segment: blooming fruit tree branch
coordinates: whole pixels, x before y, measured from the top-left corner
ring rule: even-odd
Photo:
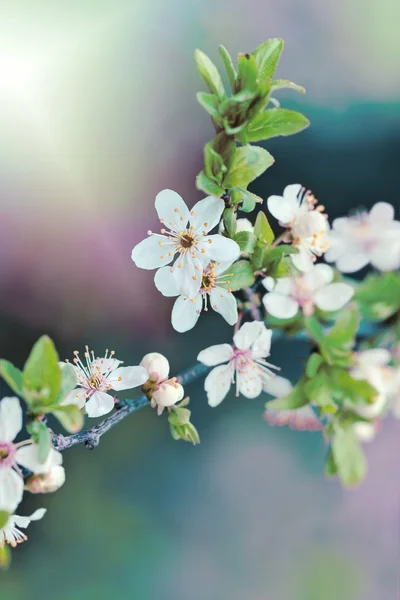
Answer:
[[[281,108],[274,94],[284,87],[304,94],[304,89],[288,80],[274,78],[283,46],[282,39],[269,39],[250,54],[239,54],[236,66],[225,47],[219,48],[229,87],[228,91],[216,66],[199,49],[195,55],[198,72],[207,89],[196,97],[211,119],[216,135],[204,146],[204,167],[196,177],[196,186],[207,196],[189,207],[177,192],[165,188],[154,200],[160,226],[132,249],[132,259],[138,269],[155,270],[154,284],[162,295],[173,298],[171,324],[180,333],[191,331],[209,306],[234,328],[232,339],[199,351],[198,363],[177,376],[171,376],[167,358],[156,352],[145,355],[139,365],[125,367],[112,351],[99,358],[88,348],[81,354],[76,350],[71,361],[60,362],[53,342],[45,335],[35,344],[22,370],[4,359],[0,361],[1,374],[13,394],[0,400],[0,565],[9,563],[9,548],[27,539],[22,530],[46,513],[40,507],[28,518],[15,514],[25,492],[44,493],[57,491],[66,479],[61,452],[79,443],[94,449],[104,434],[126,417],[142,408],[151,406],[159,416],[166,415],[173,438],[199,444],[199,436],[192,422],[184,387],[204,375],[208,406],[217,407],[234,387],[236,395],[251,399],[267,394],[264,417],[267,424],[322,432],[327,443],[325,472],[338,477],[345,486],[359,483],[367,470],[361,443],[372,440],[386,415],[400,416],[400,222],[395,219],[392,205],[380,201],[369,211],[334,220],[331,227],[325,209],[310,191],[298,184],[287,185],[281,195],[268,195],[264,211],[263,200],[248,189],[252,182],[274,164],[274,159],[264,146],[270,138],[298,133],[310,124],[301,113]],[[310,352],[298,382],[291,382],[279,374],[280,369],[270,357],[274,338],[281,335],[309,340]],[[372,266],[364,281],[352,281],[347,274]],[[14,441],[24,425],[20,397],[27,415],[26,440]],[[120,399],[116,394],[137,388],[142,394],[132,400]],[[48,425],[49,419],[57,420],[68,434],[54,433]],[[85,418],[104,417],[103,422],[85,430]],[[256,211],[256,218],[251,220],[239,215]]]

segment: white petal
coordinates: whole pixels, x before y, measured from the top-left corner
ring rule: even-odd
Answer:
[[[211,305],[214,310],[222,315],[229,325],[234,325],[237,321],[238,317],[237,304],[236,300],[232,293],[223,288],[216,287],[211,291],[210,295],[210,299]]]
[[[253,344],[264,328],[264,324],[261,322],[254,321],[243,324],[240,328],[234,335],[233,339],[235,346],[239,349],[248,349]]]
[[[168,378],[170,368],[169,363],[166,357],[159,353],[153,352],[145,355],[140,363],[140,366],[144,367],[150,376],[156,376],[159,381],[163,381]]]
[[[16,462],[36,474],[48,473],[54,465],[62,465],[62,454],[52,448],[50,450],[45,462],[41,463],[39,460],[39,444],[32,444],[19,447],[16,453]]]
[[[231,264],[240,257],[240,248],[236,242],[219,234],[209,236],[205,236],[199,246],[199,248],[204,249],[207,257],[216,261],[225,262]]]
[[[276,375],[264,380],[263,383],[263,391],[269,394],[275,398],[283,397],[287,395],[292,391],[293,387],[291,383],[288,379]]]
[[[306,248],[297,246],[300,251],[296,254],[292,254],[290,255],[292,262],[297,269],[303,272],[308,272],[312,270],[314,265],[312,258],[312,254]]]
[[[268,210],[280,223],[289,224],[295,217],[299,207],[298,199],[297,196],[301,189],[301,186],[297,184],[292,184],[294,185],[287,186],[284,191],[283,196],[279,196],[273,195],[268,198],[267,202]]]
[[[277,293],[286,295],[290,295],[293,287],[293,279],[288,277],[281,277],[283,278],[278,278],[276,281],[275,286],[272,291],[276,292]]]
[[[246,218],[238,218],[236,222],[237,227],[236,231],[239,232],[248,232],[253,233],[254,231],[254,227],[250,220]]]
[[[75,388],[75,389],[65,395],[65,396],[61,403],[62,406],[73,404],[77,406],[77,407],[81,409],[85,406],[86,399],[85,394],[85,390],[81,388]]]
[[[361,269],[366,266],[369,262],[369,256],[363,252],[359,251],[360,252],[345,253],[337,260],[336,265],[337,269],[344,273],[350,273],[355,272]]]
[[[114,398],[110,395],[106,393],[102,392],[96,392],[87,400],[86,407],[86,412],[89,417],[93,418],[102,416],[112,411],[115,405]]]
[[[153,397],[155,401],[159,406],[166,407],[172,406],[178,402],[183,399],[184,393],[184,389],[181,384],[175,383],[171,383],[167,381],[167,382],[162,383],[158,390],[153,393]]]
[[[336,283],[332,283],[316,291],[314,298],[316,304],[322,311],[337,311],[344,307],[354,295],[354,288],[346,283],[338,282]]]
[[[200,289],[201,285],[203,268],[202,264],[197,256],[193,257],[190,253],[185,255],[180,255],[175,262],[173,268],[173,275],[175,279],[176,288],[180,294],[193,298],[197,295]]]
[[[253,343],[252,342],[251,348],[254,359],[263,358],[269,356],[271,347],[272,335],[272,330],[267,328],[264,326],[260,329],[260,333]]]
[[[369,442],[373,440],[376,434],[376,428],[375,424],[371,423],[363,422],[359,421],[359,422],[354,423],[353,428],[352,428],[358,440],[365,442]]]
[[[237,376],[239,391],[241,394],[250,399],[258,397],[262,391],[262,381],[260,376],[256,373],[251,371],[250,373],[241,373],[237,372],[236,376]]]
[[[300,184],[288,184],[284,189],[283,193],[283,197],[294,204],[299,204],[299,197],[301,190],[302,192],[303,186]]]
[[[182,333],[192,329],[196,324],[201,312],[203,302],[201,294],[197,294],[192,300],[186,296],[179,296],[175,302],[173,308],[171,318],[172,325],[175,330]]]
[[[210,196],[196,203],[190,213],[190,223],[198,233],[206,232],[207,233],[215,227],[220,221],[225,205],[224,201],[220,198],[214,196]]]
[[[197,358],[197,360],[207,366],[213,366],[222,363],[230,361],[232,359],[234,352],[232,346],[228,344],[218,344],[210,347],[200,352]]]
[[[158,194],[155,201],[155,205],[160,221],[167,227],[176,231],[181,231],[187,228],[186,227],[189,219],[189,211],[185,203],[179,194],[169,189],[165,189]]]
[[[369,218],[375,223],[382,224],[387,224],[394,219],[394,209],[392,205],[388,203],[384,202],[379,202],[374,205],[371,210],[369,214]]]
[[[400,266],[400,241],[388,241],[387,242],[383,241],[375,248],[371,251],[370,258],[371,264],[380,271],[388,271],[397,270]]]
[[[265,308],[267,312],[276,318],[281,319],[288,319],[293,317],[297,314],[299,306],[297,301],[290,297],[279,293],[273,292],[266,294],[263,298],[263,303]]]
[[[214,368],[208,375],[205,380],[205,389],[208,399],[208,404],[212,407],[218,406],[224,399],[230,390],[232,378],[232,369],[229,363],[228,365],[220,365]]]
[[[148,372],[143,366],[133,366],[131,367],[121,367],[112,372],[107,378],[107,383],[111,385],[113,390],[118,391],[130,389],[143,385],[148,380]]]
[[[275,282],[274,278],[268,276],[262,280],[262,283],[265,288],[266,289],[270,292],[272,292],[275,286]],[[289,278],[284,278],[287,279]]]
[[[21,501],[23,496],[24,486],[23,479],[11,468],[0,468],[0,509],[10,513],[14,512],[16,508]]]
[[[305,286],[311,290],[314,291],[332,282],[334,274],[333,268],[325,264],[321,263],[316,265],[315,265],[311,271],[304,274],[302,280]]]
[[[19,399],[16,397],[4,397],[0,402],[0,442],[9,442],[13,441],[22,428],[22,410]]]
[[[156,287],[163,295],[167,297],[172,297],[180,295],[178,289],[173,272],[171,271],[171,267],[167,266],[168,267],[163,267],[157,270],[154,278],[154,282]]]
[[[149,270],[165,266],[171,262],[176,252],[176,244],[170,241],[164,236],[157,234],[152,234],[135,246],[132,251],[131,257],[137,267]]]
[[[329,247],[324,255],[325,260],[329,262],[333,262],[337,261],[340,257],[348,251],[348,243],[346,243],[346,238],[338,234],[333,231],[331,231],[328,236]]]
[[[100,370],[101,374],[104,375],[108,374],[118,368],[118,367],[124,362],[114,358],[97,357],[91,364],[91,373],[96,375],[96,371]]]
[[[46,509],[42,508],[36,510],[33,514],[28,517],[27,517],[16,515],[13,516],[13,520],[16,526],[18,527],[27,528],[31,521],[37,521],[43,518],[44,514],[46,513]]]
[[[374,367],[378,366],[378,367],[387,365],[391,359],[391,353],[387,350],[383,348],[375,348],[373,349],[365,350],[361,352],[357,353],[357,363],[363,366],[370,367],[370,366]]]

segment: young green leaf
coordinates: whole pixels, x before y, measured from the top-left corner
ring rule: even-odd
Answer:
[[[17,368],[10,362],[4,359],[0,359],[0,375],[15,394],[22,395],[23,381],[22,372]]]
[[[225,192],[225,188],[221,187],[207,176],[203,169],[196,177],[196,187],[200,190],[204,191],[206,194],[213,195],[218,197],[222,196]]]
[[[229,237],[233,238],[236,232],[237,226],[236,213],[233,207],[231,208],[226,208],[223,213],[223,222],[225,230]]]
[[[305,383],[304,392],[312,404],[321,407],[336,407],[333,398],[332,385],[330,381],[329,374],[325,369],[320,369],[319,373]]]
[[[344,485],[349,486],[357,484],[365,477],[366,471],[366,463],[364,454],[360,445],[351,429],[345,430],[341,429],[337,429],[334,434],[331,445],[333,458],[340,478]]]
[[[235,92],[245,91],[251,93],[257,92],[258,86],[258,68],[255,57],[249,54],[240,53],[238,57],[238,73],[235,88]]]
[[[286,396],[266,403],[266,408],[274,410],[291,410],[296,409],[309,404],[309,400],[306,395],[304,388],[306,381],[304,375],[293,388],[291,392]]]
[[[198,102],[217,123],[219,119],[219,110],[218,112],[219,102],[217,96],[203,92],[197,92],[196,97]]]
[[[317,372],[323,361],[323,360],[320,354],[314,352],[310,356],[307,362],[306,367],[306,371],[305,371],[308,378],[312,378],[316,376]]]
[[[45,424],[41,421],[38,421],[39,425],[38,430],[38,442],[39,446],[38,453],[39,462],[44,463],[48,456],[49,452],[51,448],[51,435],[49,430]]]
[[[247,260],[240,260],[232,265],[222,276],[226,276],[226,281],[217,285],[233,291],[238,291],[254,284],[255,278],[252,266]]]
[[[259,113],[249,124],[246,129],[247,140],[253,142],[268,139],[279,136],[287,136],[298,133],[308,127],[310,123],[306,117],[300,113],[292,110],[277,108],[272,108]]]
[[[237,204],[242,203],[240,209],[244,212],[251,212],[254,210],[256,203],[261,203],[262,199],[254,194],[243,188],[238,187],[231,189],[231,194],[232,204]]]
[[[8,569],[11,563],[11,552],[9,547],[7,544],[0,546],[0,569],[4,570]]]
[[[233,239],[239,246],[242,252],[252,253],[256,246],[257,242],[257,238],[254,234],[250,232],[243,231],[236,233]]]
[[[271,79],[275,73],[284,44],[283,40],[278,38],[268,40],[260,45],[253,53],[255,57],[259,72],[260,79]]]
[[[64,428],[64,429],[70,433],[76,433],[82,429],[84,421],[83,415],[80,409],[76,406],[71,404],[71,405],[60,406],[53,410],[53,415],[57,418]]]
[[[316,318],[312,316],[304,318],[304,322],[305,328],[310,337],[318,344],[321,345],[324,340],[324,330],[322,326]]]
[[[61,383],[59,392],[55,401],[55,404],[60,404],[67,394],[75,388],[77,383],[77,378],[76,373],[72,364],[70,363],[65,363],[61,362],[59,364],[61,371]]]
[[[359,306],[360,311],[363,318],[370,321],[377,322],[387,319],[400,310],[400,272],[388,272],[368,276],[356,289],[355,295],[355,299]]]
[[[259,212],[257,216],[254,228],[254,234],[256,235],[260,242],[270,245],[274,241],[275,237],[272,229],[264,212]]]
[[[7,511],[3,510],[0,510],[0,531],[5,526],[10,516],[10,515]]]
[[[58,363],[58,356],[54,345],[51,339],[47,336],[42,336],[35,344],[25,364],[23,372],[23,381],[24,393],[28,402],[30,397],[29,392],[33,392],[32,398],[36,393],[40,393],[40,404],[51,404],[57,396],[60,388],[61,378],[61,372]]]
[[[330,449],[327,455],[324,466],[324,471],[327,476],[332,477],[337,476],[338,472],[337,466],[334,459],[332,449]]]
[[[229,53],[223,45],[219,45],[219,51],[220,55],[225,67],[232,90],[234,91],[237,74],[231,57]]]
[[[243,146],[236,149],[233,161],[228,173],[224,180],[223,185],[227,188],[242,187],[246,188],[250,182],[258,177],[274,163],[274,158],[263,148],[255,146]]]
[[[271,93],[278,90],[283,89],[291,89],[298,92],[298,93],[305,94],[305,88],[288,80],[280,79],[278,80],[274,80],[271,85]]]
[[[225,92],[223,84],[218,70],[214,64],[205,53],[204,53],[198,49],[195,52],[195,58],[198,71],[200,76],[212,94],[216,94],[219,99],[224,98]]]

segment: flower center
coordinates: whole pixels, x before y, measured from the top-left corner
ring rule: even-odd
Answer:
[[[185,249],[191,248],[194,245],[195,241],[195,237],[192,233],[187,232],[186,233],[180,236],[180,242],[181,246]]]
[[[5,442],[0,442],[0,468],[5,467],[9,467],[14,463],[15,449],[13,444]]]
[[[95,389],[99,388],[103,381],[103,376],[102,378],[100,374],[94,373],[88,380],[88,384],[91,388]]]
[[[291,297],[296,301],[302,309],[305,316],[310,316],[314,313],[314,303],[313,294],[312,290],[305,285],[303,281],[302,276],[294,279],[292,288],[291,293]]]
[[[241,349],[234,349],[234,354],[233,359],[235,369],[241,373],[245,373],[247,367],[253,363],[253,358],[252,351],[249,349],[239,350]]]

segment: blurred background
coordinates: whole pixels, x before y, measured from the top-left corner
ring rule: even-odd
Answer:
[[[0,354],[21,367],[34,341],[45,331],[54,338],[63,360],[88,343],[100,356],[105,348],[114,348],[126,365],[137,364],[145,353],[158,350],[170,359],[172,373],[191,365],[202,348],[231,340],[231,330],[217,314],[205,314],[193,332],[179,335],[170,328],[171,301],[155,291],[152,273],[136,269],[130,258],[132,247],[157,225],[153,198],[163,187],[177,190],[191,205],[201,198],[193,183],[202,165],[202,147],[213,135],[212,125],[194,97],[202,85],[196,74],[193,53],[198,46],[218,62],[217,44],[222,43],[233,53],[250,50],[269,37],[284,37],[286,46],[277,74],[307,87],[305,98],[285,91],[279,95],[282,105],[303,111],[313,125],[298,137],[274,139],[267,146],[277,162],[252,189],[264,198],[297,181],[312,189],[332,217],[383,199],[399,207],[398,158],[400,140],[399,3],[395,0],[246,0],[95,0],[16,0],[0,4]],[[64,453],[67,483],[56,495],[28,497],[18,511],[25,515],[42,505],[49,509],[44,521],[30,525],[29,541],[14,552],[12,570],[0,574],[0,600],[100,600],[134,598],[140,600],[380,600],[399,598],[400,520],[399,425],[390,421],[367,451],[370,466],[367,480],[355,491],[343,491],[336,481],[325,481],[322,471],[325,449],[319,435],[272,429],[261,419],[265,398],[248,401],[230,396],[219,408],[209,409],[201,382],[186,388],[202,442],[198,448],[171,439],[166,421],[147,408],[108,433],[94,452],[79,446]],[[296,381],[308,350],[303,344],[279,342],[273,348],[271,362],[282,365],[282,374]],[[2,396],[9,392],[1,381]]]

